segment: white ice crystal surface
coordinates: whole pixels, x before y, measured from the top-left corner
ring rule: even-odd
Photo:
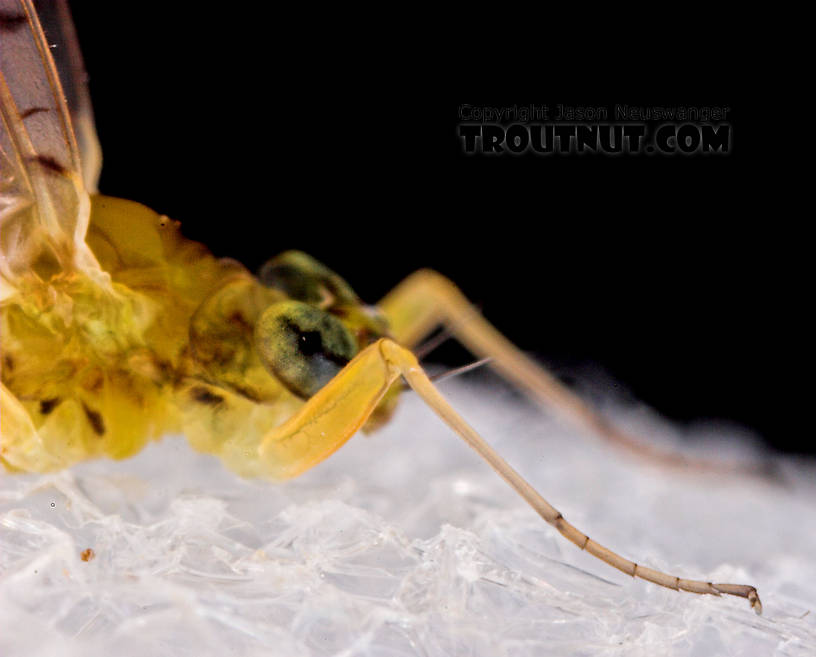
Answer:
[[[758,618],[743,599],[677,593],[625,576],[574,547],[545,523],[414,396],[407,393],[392,424],[370,437],[356,436],[330,460],[284,485],[242,480],[225,470],[216,459],[193,452],[181,438],[166,438],[127,462],[97,461],[46,477],[0,475],[0,653],[3,657],[272,655],[516,657],[550,655],[624,656],[816,656],[816,497],[816,466],[774,456],[772,477],[680,472],[643,463],[552,419],[488,377],[483,381],[445,381],[442,389],[458,409],[566,518],[590,536],[640,563],[686,577],[757,585],[766,610]],[[688,432],[706,456],[727,462],[769,460],[743,444],[746,436],[732,427],[701,427]],[[673,429],[640,408],[607,409],[621,425],[668,448],[691,450]],[[96,556],[87,562],[80,555],[88,547]]]

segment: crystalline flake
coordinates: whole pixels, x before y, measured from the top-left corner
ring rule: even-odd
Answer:
[[[777,458],[778,479],[669,472],[619,453],[590,436],[575,434],[506,394],[492,378],[488,384],[445,382],[444,391],[469,421],[578,528],[637,562],[688,577],[756,584],[766,611],[757,618],[743,599],[680,594],[629,578],[575,548],[543,522],[415,397],[407,395],[393,423],[370,438],[358,436],[325,463],[286,485],[237,479],[212,458],[192,452],[180,438],[168,438],[126,462],[98,461],[50,476],[0,476],[0,654],[5,656],[202,655],[472,656],[517,657],[528,655],[775,655],[794,657],[816,654],[816,479],[814,466]],[[615,419],[640,435],[656,435],[671,448],[672,429],[641,411],[617,409]],[[715,445],[731,458],[751,459],[745,448],[721,435]],[[84,549],[92,547],[95,557],[83,562]]]

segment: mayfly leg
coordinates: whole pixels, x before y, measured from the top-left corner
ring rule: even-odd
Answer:
[[[381,339],[361,352],[284,424],[271,430],[264,439],[259,449],[259,456],[267,465],[269,474],[281,478],[294,477],[329,456],[352,436],[366,421],[390,387],[399,377],[403,377],[418,395],[506,481],[544,519],[575,545],[625,573],[671,589],[714,595],[727,594],[747,598],[757,613],[761,613],[761,604],[754,586],[705,582],[676,577],[638,564],[624,558],[590,538],[572,525],[503,459],[450,405],[438,391],[425,373],[412,353],[389,339]]]
[[[450,280],[431,270],[419,270],[405,279],[387,295],[378,305],[388,319],[392,335],[397,343],[411,349],[440,325],[480,359],[489,358],[491,367],[533,400],[553,409],[566,420],[590,431],[617,447],[658,464],[675,468],[722,472],[739,468],[689,458],[684,455],[654,448],[621,430],[597,412],[551,374],[524,354],[491,325]]]
[[[454,431],[490,465],[545,521],[552,525],[566,538],[580,548],[630,576],[640,578],[667,588],[695,593],[716,595],[727,594],[747,598],[753,609],[760,615],[762,606],[754,586],[706,582],[681,578],[646,567],[626,559],[587,536],[566,520],[563,515],[548,502],[516,471],[470,426],[461,417],[437,390],[411,353],[390,341],[383,341],[382,348],[387,360],[396,365],[407,382],[450,428]]]

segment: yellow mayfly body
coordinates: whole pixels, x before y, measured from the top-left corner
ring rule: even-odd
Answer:
[[[499,334],[472,307],[453,284],[435,272],[424,270],[409,276],[375,307],[365,305],[342,278],[302,252],[288,251],[270,260],[256,277],[235,261],[215,258],[203,245],[184,239],[177,223],[135,202],[97,195],[95,189],[101,161],[79,52],[65,2],[46,2],[45,34],[31,0],[0,0],[0,108],[3,117],[0,138],[0,346],[2,350],[2,395],[0,399],[0,461],[8,472],[46,472],[97,457],[127,458],[168,432],[183,433],[195,449],[216,455],[240,475],[278,479],[294,477],[328,457],[361,428],[372,428],[388,419],[401,389],[401,378],[549,523],[574,544],[623,572],[675,590],[746,597],[758,614],[762,607],[754,586],[696,581],[669,575],[623,558],[576,529],[482,439],[442,397],[410,350],[440,325],[527,394],[621,445],[632,443]],[[60,43],[58,63],[52,57],[50,43]]]

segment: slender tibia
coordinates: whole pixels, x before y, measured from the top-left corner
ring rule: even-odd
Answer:
[[[490,366],[534,400],[551,408],[568,421],[589,430],[617,447],[663,466],[700,471],[744,471],[739,467],[691,459],[681,454],[657,449],[623,431],[608,421],[545,369],[526,356],[489,323],[450,280],[431,270],[419,270],[405,279],[378,304],[388,318],[393,339],[410,349],[441,324],[459,341],[480,358],[490,358]],[[754,474],[753,468],[746,468],[743,473]]]
[[[381,340],[380,347],[386,362],[401,374],[422,399],[512,487],[526,500],[538,514],[575,545],[630,576],[637,577],[668,588],[696,593],[717,595],[726,594],[746,598],[758,615],[763,610],[755,586],[705,582],[680,578],[638,564],[624,558],[590,538],[573,526],[528,483],[463,420],[438,391],[421,368],[413,354],[390,340]]]

